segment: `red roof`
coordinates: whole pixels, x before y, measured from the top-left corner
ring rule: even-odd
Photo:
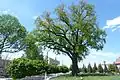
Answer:
[[[120,65],[120,62],[115,62],[116,65]]]

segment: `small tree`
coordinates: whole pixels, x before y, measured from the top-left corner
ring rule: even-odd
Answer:
[[[108,73],[108,69],[105,63],[104,65],[104,73]]]
[[[83,73],[87,73],[87,69],[85,65],[83,63],[82,71]]]
[[[103,73],[103,68],[101,64],[99,64],[98,67],[98,71],[99,73]]]
[[[119,69],[117,65],[115,65],[115,72],[118,73],[119,73]]]
[[[114,73],[116,69],[115,70],[115,65],[113,64],[109,64],[108,66],[109,72]]]
[[[42,47],[41,46],[37,46],[39,45],[35,43],[37,43],[35,37],[32,33],[28,33],[25,39],[26,49],[24,50],[25,52],[25,57],[29,59],[36,60],[43,60],[43,53],[42,55],[43,51],[42,53]]]
[[[90,62],[88,65],[87,71],[88,73],[92,73],[93,72],[92,69]]]
[[[98,69],[97,68],[96,63],[94,63],[93,69],[93,73],[96,73]]]

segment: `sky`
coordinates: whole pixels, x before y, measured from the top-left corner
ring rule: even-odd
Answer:
[[[120,0],[85,0],[86,2],[94,5],[95,6],[95,10],[97,15],[97,21],[99,25],[100,28],[105,30],[107,34],[106,43],[104,46],[103,50],[101,51],[90,50],[90,54],[82,61],[77,65],[81,66],[84,63],[86,65],[89,63],[93,64],[94,62],[98,63],[96,64],[103,63],[103,61],[106,61],[106,63],[113,63],[120,55],[120,10],[119,10],[120,8],[119,3],[120,5]],[[19,19],[20,23],[24,25],[28,31],[32,31],[35,27],[34,21],[36,17],[42,15],[44,11],[48,11],[54,13],[54,9],[61,3],[63,3],[67,5],[69,5],[74,2],[79,1],[77,0],[1,0],[0,5],[0,13],[7,13],[11,14],[15,16]],[[54,55],[53,52],[49,52],[49,57],[54,58],[56,57],[61,63],[62,64],[69,66],[71,63],[71,59],[70,61],[69,57],[62,55]],[[4,56],[4,59],[7,54],[10,58],[20,57],[23,52],[22,50],[21,52],[12,54],[5,53],[1,54]],[[44,51],[44,54],[46,54],[46,51]]]

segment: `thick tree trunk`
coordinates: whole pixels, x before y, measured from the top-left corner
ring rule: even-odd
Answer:
[[[78,74],[78,63],[77,58],[73,58],[72,61],[72,74],[73,76],[77,76]]]

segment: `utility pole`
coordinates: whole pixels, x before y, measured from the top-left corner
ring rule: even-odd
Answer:
[[[103,62],[105,66],[106,62],[106,61]]]

